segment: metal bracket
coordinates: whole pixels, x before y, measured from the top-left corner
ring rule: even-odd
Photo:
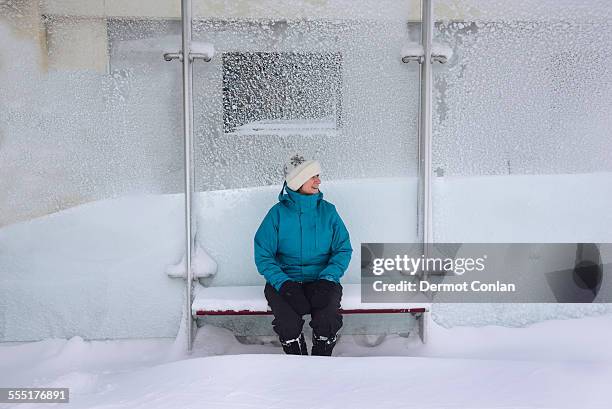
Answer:
[[[402,63],[416,62],[420,64],[422,64],[424,60],[424,56],[420,55],[407,55],[402,57]],[[431,57],[431,61],[432,63],[437,62],[441,64],[446,64],[448,60],[447,56],[438,54],[432,54]]]
[[[450,60],[453,55],[453,49],[449,45],[442,43],[433,43],[431,53],[431,61],[432,65],[435,62],[442,64],[446,64]]]
[[[418,43],[411,42],[404,45],[401,51],[401,59],[403,63],[416,62],[420,64],[424,63],[424,50],[422,45]]]
[[[192,62],[197,59],[200,59],[206,62],[210,62],[212,58],[210,55],[202,53],[190,53],[190,61],[192,61]]]
[[[163,56],[164,60],[168,62],[173,60],[177,59],[182,62],[183,60],[183,56],[181,52],[176,52],[178,53],[164,53]]]
[[[189,44],[192,51],[189,54],[189,62],[192,62],[196,60],[202,60],[206,62],[210,62],[215,54],[215,50],[213,44],[207,43],[194,42]],[[180,52],[168,52],[163,54],[164,61],[168,61],[178,60],[183,63],[183,53],[179,51]]]
[[[212,58],[210,55],[202,53],[190,53],[189,56],[190,61],[192,62],[199,59],[206,62],[210,62]],[[175,60],[183,61],[183,55],[180,51],[176,53],[164,53],[163,56],[164,60],[169,62]]]
[[[448,60],[447,56],[446,55],[438,54],[432,54],[431,57],[431,61],[432,63],[437,62],[441,64],[446,64]]]
[[[402,61],[403,63],[416,62],[420,64],[422,64],[424,60],[424,57],[421,55],[410,55],[408,56],[404,56],[402,57]]]

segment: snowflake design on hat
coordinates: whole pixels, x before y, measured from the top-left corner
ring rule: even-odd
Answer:
[[[296,167],[305,162],[305,161],[304,157],[297,154],[290,159],[290,161],[291,165]]]

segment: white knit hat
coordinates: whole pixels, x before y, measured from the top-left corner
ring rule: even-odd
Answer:
[[[284,173],[287,186],[292,190],[297,191],[307,180],[316,175],[320,174],[321,170],[321,166],[319,162],[314,160],[305,160],[303,156],[297,154],[292,156],[288,163],[284,167]]]

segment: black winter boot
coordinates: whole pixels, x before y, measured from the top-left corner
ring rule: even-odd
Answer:
[[[330,337],[318,336],[313,333],[313,339],[312,356],[331,356],[334,347],[337,341],[337,336]]]
[[[305,342],[304,334],[303,333],[297,338],[285,341],[280,341],[282,346],[285,353],[289,355],[308,355],[307,346]]]

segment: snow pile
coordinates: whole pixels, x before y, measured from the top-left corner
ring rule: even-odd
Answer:
[[[210,256],[206,250],[199,245],[196,245],[192,260],[192,267],[193,279],[196,279],[210,277],[216,274],[218,267],[216,261]],[[165,271],[168,276],[174,278],[186,278],[186,271],[185,264],[186,266],[185,254],[179,263],[167,267]]]
[[[364,347],[347,335],[341,339],[332,358],[317,357],[283,356],[280,348],[268,345],[241,345],[226,331],[213,327],[202,327],[198,333],[192,355],[175,361],[170,361],[171,341],[85,341],[77,337],[67,341],[55,340],[12,346],[0,345],[0,387],[31,386],[59,386],[71,388],[69,408],[129,408],[145,406],[150,409],[183,407],[270,408],[334,408],[338,407],[365,408],[381,407],[386,408],[422,407],[433,408],[541,408],[596,409],[608,407],[607,389],[612,381],[612,352],[607,346],[612,339],[612,314],[599,317],[541,323],[525,328],[508,328],[494,327],[445,329],[432,324],[432,343],[422,346],[416,339],[390,336],[378,347]]]
[[[53,337],[81,336],[86,339],[153,337],[175,337],[183,307],[184,281],[168,278],[167,271],[179,276],[182,269],[166,269],[178,263],[184,255],[183,195],[143,195],[94,202],[28,221],[0,228],[0,341],[27,341]],[[610,173],[566,175],[500,176],[434,178],[434,226],[436,241],[499,242],[611,242],[612,194]],[[207,277],[211,286],[263,285],[263,278],[257,273],[253,260],[252,237],[265,214],[276,201],[280,185],[243,189],[202,192],[197,195],[194,211],[197,228],[197,245],[195,253],[196,276]],[[355,254],[342,283],[354,284],[360,281],[360,242],[412,242],[416,240],[416,208],[417,186],[415,178],[381,178],[328,181],[323,183],[324,197],[336,205],[350,232]],[[495,323],[519,325],[544,319],[606,312],[605,306],[484,306],[473,307],[455,304],[449,307],[435,306],[436,319],[446,325]],[[610,263],[609,255],[602,255],[602,263]],[[601,291],[608,291],[610,283],[604,282]],[[589,198],[576,205],[575,197]],[[557,314],[560,308],[575,312]]]
[[[191,43],[191,52],[196,53],[203,54],[206,61],[210,60],[214,57],[215,53],[215,48],[213,44],[204,42],[199,42],[195,41]]]
[[[598,172],[581,174],[518,175],[434,178],[434,233],[436,242],[512,243],[603,243],[612,242],[612,212],[608,211],[612,206],[612,172]]]
[[[80,336],[89,339],[149,337],[176,337],[183,302],[184,282],[168,278],[163,269],[179,260],[184,250],[183,195],[147,195],[94,202],[28,221],[0,228],[0,328],[0,341],[29,341],[43,338]]]
[[[432,55],[442,56],[446,58],[447,61],[451,59],[453,55],[453,49],[449,45],[440,43],[435,43],[433,44],[432,45]]]
[[[420,43],[414,42],[409,42],[403,46],[400,53],[400,57],[403,59],[404,57],[411,56],[421,57],[424,55],[424,51],[423,47]]]

